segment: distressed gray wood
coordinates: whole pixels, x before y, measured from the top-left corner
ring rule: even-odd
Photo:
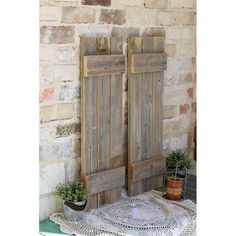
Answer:
[[[96,104],[96,85],[92,76],[86,78],[86,80],[82,78],[82,134],[81,138],[82,142],[82,146],[81,150],[82,154],[81,165],[81,172],[83,178],[87,174],[95,173],[98,171],[97,160],[97,136],[96,115],[97,111]],[[90,38],[85,40],[81,38],[81,47],[83,48],[83,52],[81,49],[81,60],[84,53],[88,55],[92,55],[96,54],[97,50],[96,45],[96,38]],[[98,199],[97,195],[88,196],[88,202],[86,208],[88,209],[97,207],[97,203]],[[81,65],[81,74],[83,70],[83,65]]]
[[[164,71],[160,71],[162,72],[156,72],[152,73],[153,75],[153,85],[152,89],[153,93],[153,114],[157,114],[159,115],[154,115],[152,118],[153,126],[156,127],[153,131],[152,136],[152,156],[159,155],[163,154],[162,153],[163,147],[163,97],[164,77]],[[159,53],[163,52],[165,49],[165,45],[164,40],[154,40],[153,45],[154,43],[153,48],[154,52]],[[162,186],[163,180],[163,175],[159,175],[153,178],[152,179],[152,188],[157,188],[161,186]]]
[[[160,55],[164,55],[164,37],[135,37],[128,40],[128,76],[129,98],[129,121],[129,136],[128,138],[129,142],[128,147],[129,151],[128,162],[129,169],[128,188],[129,196],[134,196],[141,193],[161,186],[163,175],[156,171],[151,172],[154,175],[143,178],[142,172],[135,172],[135,182],[134,179],[135,163],[143,163],[157,156],[161,158],[162,154],[162,120],[163,116],[162,107],[163,85],[164,72],[165,67],[162,67],[163,71],[159,72],[153,72],[154,64],[159,68],[159,64],[150,59],[150,55],[155,55],[156,59]],[[148,68],[147,71],[139,69],[139,73],[132,73],[136,67],[132,66],[140,64],[143,53],[144,57],[142,68]],[[133,64],[135,59],[139,60],[139,64]],[[156,163],[159,163],[161,167],[161,161]],[[153,169],[157,170],[158,166]],[[152,65],[148,65],[150,61]]]
[[[167,64],[167,57],[166,53],[147,53],[143,54],[133,54],[131,57],[131,71],[132,73],[136,73],[153,72],[162,71],[166,70]],[[143,39],[147,41],[151,39],[145,38],[146,39]]]
[[[95,56],[84,56],[84,76],[92,76],[105,75],[120,74],[125,72],[125,56],[123,55],[97,55]]]
[[[140,181],[144,179],[147,179],[151,177],[159,175],[164,173],[165,169],[165,165],[166,159],[163,157],[156,157],[158,158],[154,158],[131,164],[131,181],[134,182]]]
[[[141,102],[142,106],[141,107],[142,120],[141,124],[142,140],[142,144],[143,154],[141,160],[146,160],[152,157],[151,155],[152,143],[151,141],[153,128],[153,124],[151,119],[152,117],[152,104],[153,100],[152,95],[152,73],[148,73],[146,72],[141,74],[142,78]],[[154,40],[153,37],[143,37],[142,44],[142,51],[144,55],[147,55],[147,53],[152,53],[153,51],[153,44]],[[140,180],[141,188],[141,192],[145,192],[151,189],[152,179],[143,179],[145,180]],[[144,65],[149,67],[150,63],[151,62],[147,61],[146,61]]]
[[[97,76],[92,78],[97,78],[96,84],[97,90],[97,107],[98,111],[96,119],[97,119],[98,133],[97,140],[98,144],[98,148],[97,152],[98,156],[97,158],[98,164],[98,172],[109,169],[109,163],[110,153],[109,149],[110,141],[110,88],[110,75],[103,75],[97,74]],[[97,54],[103,55],[110,54],[110,38],[97,38]],[[107,203],[109,196],[109,191],[103,192],[98,193],[98,205],[101,206]]]
[[[121,139],[122,135],[120,135],[122,129],[119,127],[121,123],[122,105],[122,74],[105,75],[100,73],[100,74],[85,76],[85,70],[84,63],[85,57],[89,57],[89,55],[100,57],[112,55],[122,56],[123,48],[122,39],[106,38],[81,38],[81,62],[80,67],[81,71],[82,95],[82,106],[81,123],[82,129],[81,140],[82,144],[81,151],[82,155],[81,162],[81,175],[82,179],[85,179],[92,174],[96,175],[102,172],[116,167],[120,167],[124,165],[123,156],[122,157],[123,149]],[[114,182],[114,188],[107,190],[101,188],[100,192],[90,192],[88,199],[88,203],[87,210],[101,206],[119,199],[121,195],[122,187],[120,185],[116,187]],[[89,181],[86,181],[86,188],[90,190]],[[110,184],[112,185],[113,179],[110,179]]]
[[[107,190],[113,189],[118,187],[122,187],[125,183],[125,167],[121,167],[117,168],[104,171],[99,172],[95,174],[85,176],[85,183],[87,187],[87,191],[89,194],[93,194],[103,192]]]
[[[120,75],[111,75],[110,86],[111,86],[110,115],[110,153],[110,168],[114,168],[119,167],[125,165],[123,154],[122,131],[122,116],[123,94],[123,82]],[[111,38],[111,54],[123,54],[123,41],[119,38]],[[122,188],[121,186],[113,189],[109,191],[109,197],[110,203],[117,201],[121,198]]]
[[[141,133],[141,78],[140,74],[131,74],[131,54],[136,53],[142,53],[142,37],[136,37],[134,38],[130,38],[128,42],[128,91],[129,95],[128,104],[128,158],[128,192],[129,196],[136,195],[141,191],[141,187],[140,183],[131,183],[131,173],[130,164],[136,162],[141,161],[142,153],[141,140],[142,142]]]

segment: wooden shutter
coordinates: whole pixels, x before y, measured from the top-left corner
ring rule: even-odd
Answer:
[[[128,92],[129,96],[128,107],[128,147],[129,151],[128,158],[128,190],[129,196],[134,196],[141,193],[162,186],[163,174],[165,166],[165,160],[162,156],[162,144],[163,140],[162,136],[163,122],[163,111],[162,104],[163,90],[164,70],[166,70],[166,55],[164,52],[164,37],[133,37],[128,40]]]
[[[87,209],[96,208],[107,203],[111,203],[117,201],[121,196],[122,187],[125,183],[125,169],[123,161],[122,138],[122,75],[125,71],[125,57],[123,54],[123,40],[118,38],[81,38],[80,42],[81,50],[80,49],[81,56],[80,61],[82,90],[81,100],[82,112],[81,116],[82,134],[81,140],[82,146],[81,173],[86,185],[87,190],[89,194]]]

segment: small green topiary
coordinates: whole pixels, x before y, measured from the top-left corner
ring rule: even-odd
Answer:
[[[69,183],[62,185],[64,184],[58,184],[56,187],[56,193],[64,200],[70,202],[80,202],[86,200],[87,196],[85,191],[85,187],[83,182],[77,181]]]
[[[181,170],[185,169],[190,169],[191,167],[191,160],[187,158],[186,152],[180,149],[176,149],[176,150],[169,154],[169,155],[166,160],[167,164],[167,168],[170,169],[175,169],[178,163],[178,169]]]

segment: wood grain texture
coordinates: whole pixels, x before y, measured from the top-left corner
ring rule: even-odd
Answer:
[[[111,98],[110,103],[110,158],[109,167],[114,168],[122,166],[125,164],[124,160],[123,151],[122,144],[123,146],[122,139],[122,116],[123,94],[123,84],[121,75],[111,75],[110,86],[110,94]],[[118,55],[123,53],[123,41],[119,38],[111,38],[111,54],[115,54]],[[113,203],[121,198],[122,188],[121,186],[113,189],[109,191],[109,199],[110,203]]]
[[[82,96],[81,101],[82,99],[82,117],[81,121],[82,125],[82,133],[81,137],[82,143],[82,148],[81,150],[82,154],[81,165],[81,169],[82,179],[86,174],[97,173],[98,169],[96,158],[97,152],[97,136],[96,115],[97,111],[96,106],[96,85],[93,80],[93,77],[87,77],[86,80],[82,77],[82,73],[84,69],[82,64],[81,64]],[[84,49],[81,52],[81,62],[83,61],[83,56],[85,52],[87,56],[88,55],[93,55],[97,53],[96,44],[96,38],[90,38],[86,40],[81,38],[81,42],[80,46]],[[97,195],[88,196],[88,200],[87,204],[86,209],[95,208],[97,207],[97,203],[98,199]],[[91,96],[87,96],[88,93]]]
[[[122,74],[118,74],[106,75],[99,73],[95,75],[91,74],[85,77],[84,71],[86,70],[84,62],[85,57],[106,57],[111,55],[117,57],[125,57],[122,55],[123,51],[122,39],[106,38],[81,38],[81,61],[80,68],[81,72],[82,94],[82,108],[81,119],[82,131],[81,138],[82,144],[81,151],[82,155],[81,162],[81,177],[84,179],[92,174],[98,174],[101,172],[123,166],[123,159],[122,155],[123,151],[121,139],[122,136],[120,122],[122,111]],[[114,181],[114,188],[109,190],[102,188],[96,193],[93,191],[89,194],[87,210],[101,206],[119,199],[121,195],[122,186],[117,186]],[[89,181],[87,181],[86,189],[90,190]],[[112,184],[112,180],[110,177],[109,183]]]
[[[143,148],[143,153],[142,160],[146,160],[152,157],[151,154],[151,148],[152,144],[151,141],[152,129],[156,127],[154,127],[151,119],[152,115],[152,82],[152,73],[150,73],[144,72],[146,73],[141,73],[142,79],[142,88],[141,92],[142,108],[142,123],[141,127]],[[143,38],[142,47],[142,51],[144,55],[153,53],[153,46],[154,38],[152,37],[145,37]],[[141,192],[145,192],[151,189],[152,180],[148,179],[143,179],[145,180],[140,180],[141,188]],[[149,65],[150,61],[149,63],[147,60],[146,65]]]
[[[143,54],[132,54],[131,57],[131,71],[132,73],[136,73],[153,72],[162,71],[166,70],[167,64],[167,57],[166,53],[147,53]]]
[[[154,158],[139,162],[131,164],[131,181],[134,182],[136,182],[145,179],[162,174],[164,173],[165,167],[165,158],[163,157],[156,157],[158,158]]]
[[[142,37],[136,37],[134,38],[130,38],[128,42],[128,100],[128,169],[128,193],[130,196],[138,194],[141,190],[141,185],[138,183],[131,183],[131,176],[130,163],[132,163],[141,161],[142,154],[141,121],[141,74],[131,74],[131,55],[134,53],[142,53]]]
[[[91,76],[119,74],[124,73],[125,71],[125,56],[123,55],[98,55],[96,56],[84,56],[84,76]]]
[[[92,78],[97,78],[97,81],[95,81],[97,90],[97,110],[98,108],[97,116],[97,120],[96,122],[98,127],[97,132],[98,130],[97,137],[98,147],[97,154],[98,170],[99,172],[105,170],[109,169],[109,148],[110,142],[109,138],[110,116],[109,110],[110,106],[110,76],[106,75],[98,75]],[[97,54],[103,55],[110,54],[110,38],[97,38]],[[104,205],[109,197],[109,192],[103,192],[98,193],[98,205],[100,206]]]
[[[160,162],[155,162],[161,165],[160,169],[163,165],[161,155],[162,157],[162,120],[163,116],[162,107],[163,85],[164,72],[165,67],[162,67],[163,71],[155,72],[157,70],[148,69],[149,72],[143,72],[146,70],[139,70],[143,73],[132,73],[134,62],[131,60],[139,59],[139,63],[135,65],[141,65],[140,68],[147,68],[154,67],[153,58],[151,60],[149,55],[154,55],[158,57],[161,55],[165,55],[164,50],[164,37],[135,37],[128,40],[128,79],[129,95],[128,120],[129,126],[128,149],[129,154],[128,159],[129,172],[128,183],[128,192],[129,196],[134,196],[141,193],[161,186],[163,176],[158,171],[158,164],[155,166],[154,170],[149,169],[153,175],[146,174],[141,171],[133,172],[135,171],[136,163],[140,163],[147,161],[156,157],[160,157]],[[156,61],[156,66],[158,67],[160,63]],[[142,55],[144,55],[142,63],[141,61]],[[137,164],[137,169],[140,166]],[[143,178],[143,175],[148,177]]]
[[[153,72],[153,84],[152,88],[153,94],[153,114],[152,119],[153,125],[157,128],[153,130],[152,135],[152,156],[155,156],[157,152],[158,154],[162,153],[163,147],[163,98],[164,76],[164,71],[159,71],[161,72]],[[165,45],[164,40],[154,40],[153,45],[153,51],[157,53],[159,53],[164,52],[165,48]],[[159,175],[157,176],[152,178],[152,188],[157,188],[163,185],[163,175]],[[154,115],[158,113],[158,116]]]
[[[85,176],[84,180],[87,187],[87,190],[88,194],[93,194],[103,192],[107,190],[113,189],[118,187],[122,187],[125,183],[125,167],[121,167],[117,168],[104,171],[99,172],[95,174]]]

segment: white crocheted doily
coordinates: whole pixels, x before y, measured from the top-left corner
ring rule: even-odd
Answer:
[[[196,227],[196,206],[191,200],[184,200],[180,202],[166,200],[161,197],[158,191],[153,190],[133,198],[123,197],[120,201],[110,205],[106,205],[98,209],[93,210],[85,214],[84,219],[77,222],[72,222],[65,219],[62,214],[58,213],[55,214],[50,217],[51,220],[60,225],[61,230],[66,233],[78,235],[123,235],[146,236],[166,236],[170,235],[175,236],[188,236],[195,235]]]

